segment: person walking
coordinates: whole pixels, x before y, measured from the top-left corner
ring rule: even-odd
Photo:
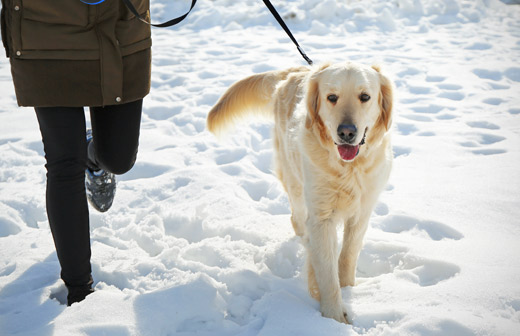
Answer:
[[[143,99],[150,91],[151,57],[151,35],[150,26],[140,21],[128,10],[122,0],[102,0],[91,6],[81,0],[2,0],[1,25],[2,39],[10,64],[18,105],[34,107],[39,125],[45,152],[47,175],[46,201],[47,215],[61,269],[61,277],[68,290],[67,305],[81,301],[92,292],[91,257],[88,201],[96,210],[104,212],[110,208],[115,192],[115,175],[124,173],[131,169],[136,161]],[[141,16],[149,20],[149,0],[131,0]],[[92,130],[87,132],[84,108],[89,106]]]

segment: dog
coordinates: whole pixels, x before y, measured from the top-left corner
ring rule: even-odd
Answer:
[[[212,133],[220,135],[243,117],[257,112],[274,117],[274,139],[275,171],[288,194],[292,213],[291,220],[296,235],[301,236],[307,252],[308,285],[311,296],[319,301],[322,315],[344,323],[349,323],[346,310],[341,297],[341,287],[354,286],[356,265],[371,213],[389,178],[393,156],[390,136],[393,102],[393,82],[376,66],[367,66],[351,62],[344,62],[310,67],[299,67],[256,74],[237,82],[230,87],[212,108],[208,115],[207,126]],[[344,228],[342,249],[338,252],[337,225],[342,224]]]

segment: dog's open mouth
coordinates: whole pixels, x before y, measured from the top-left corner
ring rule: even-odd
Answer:
[[[360,146],[365,144],[366,136],[366,135],[368,128],[366,128],[365,131],[363,138],[359,144],[358,145],[340,144],[336,144],[338,149],[339,154],[342,159],[346,161],[351,161],[355,159],[355,157],[359,154],[359,150]]]
[[[359,149],[360,145],[353,146],[351,145],[346,144],[342,145],[337,145],[338,151],[340,155],[341,158],[346,161],[350,161],[354,159],[357,155],[359,153]]]

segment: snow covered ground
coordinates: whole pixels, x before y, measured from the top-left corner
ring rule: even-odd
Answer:
[[[320,316],[318,303],[307,294],[304,265],[304,250],[292,231],[287,197],[271,170],[272,152],[269,122],[243,126],[229,139],[221,143],[205,130],[206,113],[231,83],[253,73],[303,64],[301,57],[260,1],[200,0],[187,22],[172,29],[154,29],[152,91],[145,101],[140,152],[135,168],[120,178],[114,207],[107,214],[91,213],[92,261],[96,292],[81,303],[68,308],[63,304],[66,295],[45,213],[45,173],[43,151],[35,115],[30,108],[17,108],[7,59],[0,59],[0,335],[493,335],[520,335],[520,7],[517,1],[479,0],[291,0],[274,2],[313,61],[352,61],[381,64],[395,81],[397,94],[393,132],[395,161],[392,177],[372,216],[357,270],[357,286],[341,290],[353,325],[344,325]],[[187,9],[190,1],[152,0],[154,22],[174,17]]]

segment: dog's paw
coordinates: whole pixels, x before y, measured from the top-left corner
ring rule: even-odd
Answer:
[[[319,289],[316,284],[316,286],[309,286],[309,292],[311,296],[311,297],[318,301],[320,301],[321,298]]]
[[[332,318],[341,323],[349,324],[349,323],[346,310],[344,306],[342,305],[326,305],[322,304],[321,307],[321,312],[323,316],[328,318]]]
[[[355,279],[352,278],[354,277],[348,276],[341,276],[340,274],[340,287],[356,286],[355,285]]]
[[[310,265],[308,265],[308,288],[310,295],[316,300],[321,302],[321,298],[319,289],[318,284],[316,280],[315,273],[313,267]]]

